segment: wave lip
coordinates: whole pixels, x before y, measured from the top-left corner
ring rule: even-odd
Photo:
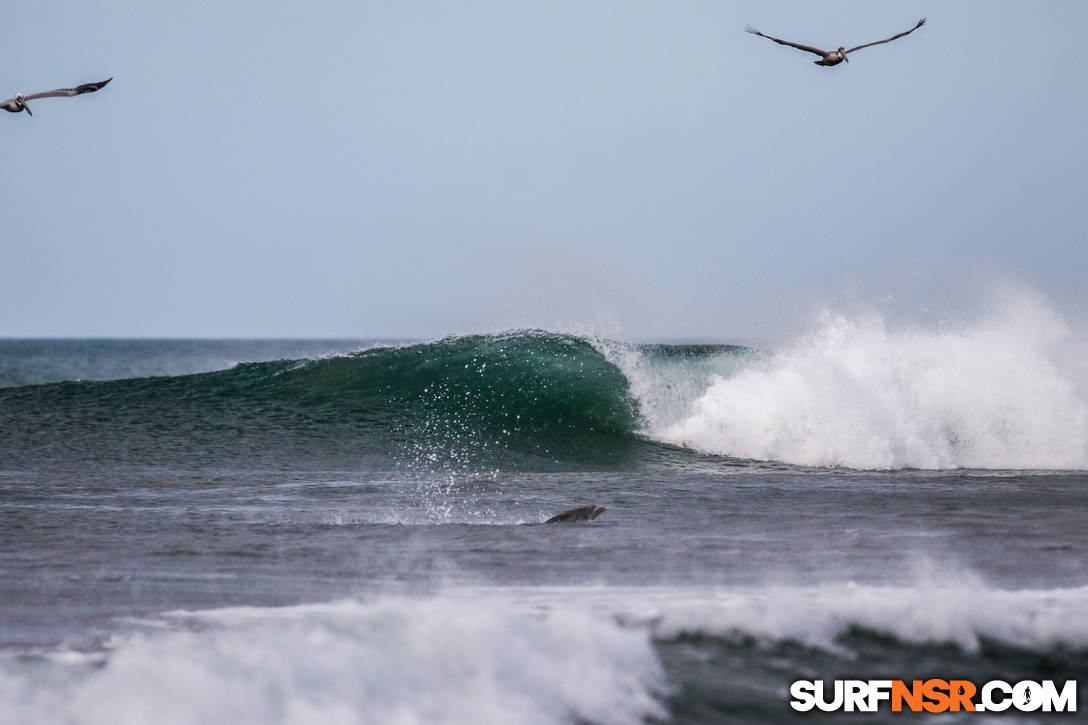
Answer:
[[[716,376],[679,420],[649,422],[654,437],[706,453],[808,466],[868,469],[954,469],[1088,470],[1088,396],[1066,357],[1072,339],[1064,325],[1042,305],[1026,303],[1014,310],[1004,310],[989,321],[956,331],[892,330],[877,316],[857,320],[828,315],[815,333],[732,374]]]

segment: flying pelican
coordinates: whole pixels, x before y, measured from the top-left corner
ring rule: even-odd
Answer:
[[[10,112],[17,113],[25,110],[29,116],[33,115],[26,101],[37,99],[64,96],[68,97],[96,91],[103,87],[111,81],[112,76],[104,81],[79,85],[74,88],[65,88],[32,94],[27,96],[17,93],[14,98],[7,99],[0,104],[0,108]]]
[[[775,38],[764,34],[751,26],[746,26],[746,31],[771,40],[779,44],[786,45],[821,56],[821,60],[814,61],[816,65],[827,66],[834,66],[844,61],[849,62],[847,55],[863,48],[889,42],[907,35],[925,24],[926,18],[922,17],[915,26],[908,30],[897,34],[883,40],[857,46],[848,50],[841,45],[834,51],[825,51],[814,47]]]

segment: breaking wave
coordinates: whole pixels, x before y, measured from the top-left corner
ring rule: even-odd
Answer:
[[[137,623],[98,650],[0,654],[0,720],[50,724],[147,723],[405,723],[515,722],[532,724],[666,722],[765,722],[781,719],[789,681],[816,676],[927,677],[950,671],[973,680],[1088,677],[1088,631],[1079,616],[1088,601],[1087,589],[993,590],[969,575],[954,579],[915,574],[898,587],[835,582],[813,586],[685,587],[471,587],[450,589],[428,597],[355,600],[277,608],[252,607],[168,613]]]
[[[43,724],[230,723],[234,725],[333,723],[399,723],[405,725],[514,722],[532,725],[579,722],[622,725],[665,713],[658,699],[665,680],[647,633],[624,629],[607,620],[574,612],[555,612],[545,616],[510,609],[486,600],[470,602],[437,598],[424,600],[352,601],[274,609],[248,608],[169,614],[145,633],[120,636],[104,653],[63,653],[0,659],[0,721]]]
[[[318,358],[241,364],[230,369],[203,374],[93,382],[70,382],[0,389],[0,457],[9,467],[74,464],[276,467],[448,470],[569,470],[686,465],[713,456],[805,466],[869,469],[1088,469],[1088,355],[1060,319],[1039,302],[1022,299],[980,322],[946,329],[895,328],[879,316],[826,315],[812,333],[766,352],[728,345],[636,345],[544,331],[475,335]]]
[[[1088,398],[1084,382],[1084,348],[1061,321],[1040,303],[1022,299],[982,322],[947,330],[895,329],[877,315],[854,318],[827,314],[813,333],[728,371],[712,375],[706,386],[694,394],[675,395],[667,405],[647,406],[647,430],[655,438],[705,453],[810,466],[874,469],[922,468],[1039,469],[1088,469]]]

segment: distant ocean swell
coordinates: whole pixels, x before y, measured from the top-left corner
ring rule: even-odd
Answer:
[[[1082,347],[1045,308],[1029,306],[951,331],[893,330],[879,317],[851,319],[829,315],[813,333],[766,354],[724,345],[633,345],[541,331],[469,336],[314,359],[241,364],[228,370],[194,375],[95,382],[74,382],[0,389],[0,454],[9,466],[87,464],[307,467],[436,470],[625,468],[686,462],[707,454],[807,466],[871,469],[1088,469],[1088,411]]]

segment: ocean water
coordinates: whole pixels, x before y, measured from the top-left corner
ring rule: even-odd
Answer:
[[[914,721],[908,714],[800,716],[788,707],[790,682],[799,679],[1079,680],[1081,703],[1088,674],[1088,394],[1083,342],[1043,305],[1021,304],[965,324],[932,330],[891,325],[878,316],[827,316],[806,334],[763,350],[729,345],[633,344],[538,329],[416,342],[0,341],[0,723],[713,723]],[[544,525],[549,515],[589,502],[608,509],[592,523]],[[999,722],[1072,722],[1077,715],[1037,713],[995,718]],[[934,722],[987,722],[986,716],[947,713]]]

